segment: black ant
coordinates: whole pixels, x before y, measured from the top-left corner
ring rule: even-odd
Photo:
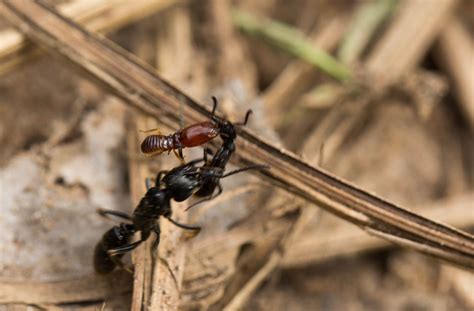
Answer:
[[[166,151],[173,151],[179,159],[184,160],[182,149],[186,147],[192,147],[199,146],[211,140],[219,135],[224,136],[235,135],[234,125],[225,119],[220,118],[215,115],[215,113],[217,106],[217,100],[213,95],[213,106],[211,120],[198,123],[189,126],[174,133],[166,135],[162,135],[157,129],[146,131],[147,132],[157,132],[158,134],[154,135],[150,135],[145,138],[141,145],[141,151],[147,155],[155,155],[160,154]],[[251,110],[248,110],[244,122],[235,124],[236,125],[245,125]],[[179,152],[176,154],[176,149]]]
[[[97,245],[94,257],[94,263],[97,272],[104,273],[110,272],[118,265],[123,267],[120,258],[127,252],[132,250],[148,239],[152,231],[156,234],[156,239],[152,247],[153,252],[158,247],[160,239],[160,227],[157,219],[161,216],[166,218],[175,225],[183,229],[191,230],[199,232],[202,227],[183,224],[179,223],[171,218],[171,199],[180,202],[185,200],[191,196],[196,190],[201,188],[205,179],[209,177],[220,179],[250,169],[259,169],[268,168],[265,166],[251,166],[237,170],[224,174],[218,168],[196,167],[197,163],[205,161],[205,158],[192,161],[186,164],[177,167],[168,172],[164,171],[159,172],[155,182],[155,186],[151,186],[149,178],[146,181],[148,191],[138,204],[131,217],[127,214],[118,211],[101,209],[97,211],[103,216],[110,215],[116,216],[131,222],[131,224],[122,224],[111,229],[105,233],[102,239]],[[131,238],[136,231],[140,231],[141,235],[138,241],[130,243]]]
[[[93,259],[95,271],[101,274],[111,273],[115,269],[116,265],[128,271],[121,260],[124,254],[119,254],[115,256],[110,256],[108,253],[109,250],[129,244],[136,230],[134,225],[121,223],[119,226],[115,226],[103,234],[102,238],[95,247]]]
[[[138,241],[124,244],[114,248],[109,248],[107,251],[108,255],[113,256],[123,254],[132,250],[148,239],[148,238],[153,231],[157,237],[153,245],[153,249],[156,249],[160,240],[160,228],[158,220],[160,216],[167,218],[170,222],[179,227],[184,229],[198,231],[202,230],[199,226],[195,226],[179,223],[171,218],[171,214],[172,214],[170,201],[171,197],[168,189],[160,189],[156,187],[150,187],[145,195],[141,200],[131,216],[118,211],[101,209],[97,211],[103,216],[110,215],[116,216],[131,222],[135,231],[140,231],[141,235]]]
[[[223,190],[221,185],[219,179],[212,175],[219,172],[224,171],[227,164],[235,151],[235,141],[237,134],[234,126],[230,121],[220,119],[222,125],[220,135],[223,142],[221,146],[210,161],[205,160],[205,164],[202,168],[209,172],[208,176],[203,177],[201,188],[195,193],[195,196],[200,197],[204,197],[204,199],[198,201],[188,207],[188,209],[202,202],[213,199],[221,194]],[[248,169],[268,169],[268,166],[260,165],[255,165],[233,171],[225,175],[235,174]],[[245,117],[244,122],[235,125],[246,125],[252,111],[248,110]],[[219,191],[215,194],[214,194],[216,187]],[[208,154],[208,149],[206,149],[205,154]]]
[[[268,169],[269,167],[265,165],[253,165],[232,171],[224,174],[224,169],[219,167],[213,167],[208,164],[207,155],[210,151],[205,148],[203,159],[194,160],[186,164],[177,167],[169,171],[160,171],[157,175],[156,181],[157,185],[162,185],[173,194],[172,198],[177,202],[181,202],[187,199],[197,191],[201,191],[201,189],[210,183],[210,179],[216,180],[220,187],[219,180],[244,171],[252,169]],[[200,162],[204,162],[205,164],[199,168],[194,165]],[[191,207],[201,202],[197,202],[187,208]]]

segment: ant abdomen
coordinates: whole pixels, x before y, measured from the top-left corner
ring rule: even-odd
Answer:
[[[109,255],[109,250],[128,244],[136,230],[133,224],[122,224],[115,226],[105,232],[101,239],[95,247],[93,259],[95,271],[100,274],[106,274],[112,272],[119,264],[123,269],[123,264],[121,260],[124,254]]]

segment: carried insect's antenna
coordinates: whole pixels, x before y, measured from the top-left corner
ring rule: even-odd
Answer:
[[[250,116],[253,112],[253,111],[249,109],[246,114],[245,117],[244,121],[239,123],[235,123],[234,125],[241,126],[245,126],[247,123]]]
[[[212,96],[213,105],[212,114],[214,117],[217,106],[218,102],[216,97],[214,96]]]

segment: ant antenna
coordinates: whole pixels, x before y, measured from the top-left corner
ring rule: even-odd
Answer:
[[[215,115],[215,111],[217,107],[218,102],[216,97],[214,96],[212,96],[213,106],[212,113],[213,117]]]
[[[235,123],[234,125],[241,126],[245,126],[247,124],[249,117],[253,112],[251,109],[249,109],[246,114],[245,117],[244,121],[239,123]]]

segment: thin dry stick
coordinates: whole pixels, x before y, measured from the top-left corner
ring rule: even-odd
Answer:
[[[360,226],[368,232],[394,242],[466,267],[474,268],[474,237],[468,233],[437,223],[417,215],[362,190],[326,172],[317,169],[300,160],[294,155],[261,139],[246,129],[241,129],[236,143],[239,151],[233,159],[234,164],[245,165],[257,162],[272,166],[272,170],[256,173],[277,185],[330,211],[351,222]],[[33,39],[61,55],[72,63],[84,69],[129,103],[149,114],[171,124],[178,124],[179,119],[176,113],[182,104],[185,121],[190,123],[197,122],[210,117],[210,111],[156,75],[153,70],[141,63],[128,53],[116,46],[106,39],[95,36],[50,8],[41,1],[23,1],[3,0],[4,12],[11,22]]]
[[[127,0],[116,0],[112,1],[102,0],[76,0],[59,5],[58,10],[62,13],[83,25],[90,31],[107,32],[118,29],[132,23],[144,18],[181,1],[179,0],[162,0],[158,1],[140,0],[131,1]],[[19,32],[13,29],[10,29],[0,32],[0,75],[4,74],[10,71],[20,64],[31,59],[35,56],[40,55],[40,50],[34,46]]]
[[[303,209],[301,214],[291,230],[280,242],[280,247],[278,247],[269,255],[269,259],[267,261],[242,288],[225,307],[225,310],[231,311],[232,310],[244,310],[249,300],[267,278],[280,266],[285,254],[293,243],[300,238],[300,234],[302,233],[304,228],[310,221],[316,217],[319,210],[313,209]]]
[[[173,225],[167,221],[162,221],[162,230],[163,242],[160,243],[159,254],[160,258],[166,258],[166,264],[161,261],[155,264],[153,279],[150,290],[151,294],[149,304],[150,310],[177,310],[180,297],[180,290],[184,272],[185,258],[187,247],[186,243],[182,243],[183,230]],[[157,48],[157,67],[163,75],[168,76],[173,75],[176,82],[181,83],[185,83],[192,67],[192,40],[190,16],[187,8],[183,7],[179,7],[172,11],[164,20],[163,26],[167,33],[158,38],[156,46]],[[183,223],[188,223],[188,213],[185,212],[187,206],[185,202],[178,204],[173,201],[173,218]],[[176,165],[176,159],[169,158],[164,161],[163,167],[172,167]]]
[[[131,123],[130,130],[128,134],[127,141],[128,156],[131,160],[129,162],[130,189],[132,202],[132,206],[135,208],[146,191],[144,179],[149,176],[148,164],[143,161],[138,161],[143,158],[139,153],[139,149],[140,141],[136,134],[143,124],[147,124],[145,117],[136,117]],[[132,299],[132,310],[141,310],[144,303],[145,305],[150,294],[146,290],[150,282],[152,271],[152,264],[150,258],[150,249],[151,241],[146,241],[143,245],[135,250],[132,257],[134,264],[134,289]]]
[[[364,2],[359,6],[349,28],[349,30],[345,36],[338,51],[338,57],[344,64],[352,64],[357,60],[364,50],[379,27],[381,23],[383,23],[397,5],[397,1],[393,0],[377,0],[379,1]]]
[[[108,276],[94,275],[87,276],[76,280],[71,280],[56,282],[11,282],[4,280],[0,280],[0,304],[13,304],[17,303],[30,304],[54,304],[80,302],[87,302],[100,300],[126,293],[131,292],[131,276],[127,271],[117,271]]]
[[[463,28],[461,22],[453,18],[442,31],[437,45],[435,50],[438,62],[445,68],[454,81],[454,89],[459,101],[462,110],[471,127],[474,128],[474,76],[473,72],[474,52],[474,44],[472,39],[467,30]]]
[[[345,224],[341,224],[327,231],[316,228],[308,227],[300,237],[294,241],[286,252],[282,262],[283,267],[288,268],[307,265],[329,260],[335,257],[369,251],[392,246],[387,242],[365,234],[351,226]],[[474,193],[469,193],[458,195],[445,200],[436,201],[425,204],[415,209],[422,215],[429,218],[461,228],[471,228],[474,224],[474,215],[472,215],[472,202],[474,202]]]
[[[377,90],[382,89],[396,82],[402,74],[406,73],[416,65],[436,36],[442,27],[449,18],[457,2],[456,0],[412,0],[408,1],[404,1],[400,9],[400,13],[392,24],[383,40],[373,49],[366,66],[366,70],[370,76],[371,85]],[[380,68],[384,68],[383,72]]]
[[[281,260],[281,254],[278,252],[273,252],[268,260],[265,264],[245,285],[233,298],[226,306],[223,310],[226,311],[244,310],[247,303],[253,294],[258,288],[275,269],[279,264]]]

